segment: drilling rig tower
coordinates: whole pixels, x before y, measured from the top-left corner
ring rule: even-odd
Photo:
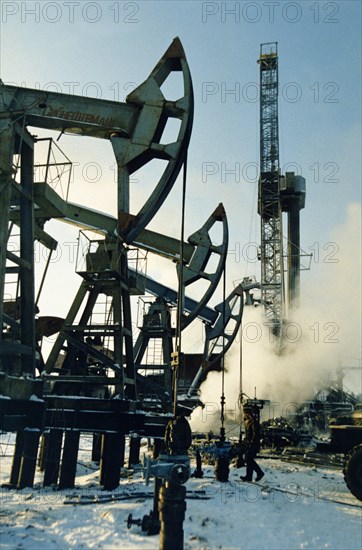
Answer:
[[[278,133],[278,60],[277,43],[261,43],[260,57],[258,61],[260,68],[260,170],[258,200],[258,212],[261,218],[261,248],[260,252],[261,268],[261,298],[272,333],[278,337],[281,333],[284,314],[284,278],[282,244],[282,213],[280,195],[279,138]]]

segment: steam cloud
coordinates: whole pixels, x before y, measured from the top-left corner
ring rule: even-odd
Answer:
[[[255,391],[258,398],[270,400],[271,404],[263,411],[266,417],[279,416],[294,408],[294,403],[310,399],[322,388],[324,383],[334,380],[337,366],[361,365],[361,209],[360,204],[353,203],[348,206],[346,221],[333,230],[330,239],[337,251],[332,257],[320,258],[312,263],[311,271],[301,273],[301,306],[288,321],[285,331],[287,344],[283,354],[277,355],[261,308],[244,307],[242,344],[235,342],[225,360],[225,382],[226,410],[228,418],[239,420],[240,347],[242,349],[242,392],[252,398]],[[192,429],[196,431],[219,430],[220,424],[221,373],[211,372],[201,387],[201,400],[206,407],[196,409],[191,418]],[[354,370],[353,385],[348,388],[356,394],[362,393],[362,371]]]

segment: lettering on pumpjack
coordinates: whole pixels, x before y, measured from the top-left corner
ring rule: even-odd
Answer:
[[[45,114],[46,116],[53,117],[80,122],[87,123],[96,124],[104,127],[111,128],[116,128],[116,119],[111,117],[104,117],[97,115],[90,114],[77,111],[66,111],[61,108],[58,109],[50,107]]]

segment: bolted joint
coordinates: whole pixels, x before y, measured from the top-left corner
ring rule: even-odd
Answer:
[[[154,467],[154,475],[167,481],[178,485],[186,483],[190,476],[190,469],[188,465],[182,464],[176,464],[167,463],[163,464],[159,464]]]

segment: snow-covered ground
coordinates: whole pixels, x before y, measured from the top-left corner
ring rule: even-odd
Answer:
[[[266,474],[261,484],[241,482],[239,476],[245,472],[231,467],[228,483],[215,482],[213,467],[203,467],[204,475],[202,479],[191,478],[186,485],[188,494],[195,498],[188,498],[184,527],[185,549],[241,549],[248,550],[271,549],[282,550],[307,549],[360,550],[362,546],[362,504],[351,495],[345,485],[341,472],[331,469],[293,464],[266,458],[259,461]],[[120,549],[159,549],[159,536],[146,536],[136,524],[127,530],[126,520],[130,513],[136,518],[142,518],[152,507],[153,482],[147,488],[139,471],[130,476],[125,472],[118,489],[110,493],[99,489],[97,465],[90,460],[91,438],[82,436],[75,490],[58,491],[41,487],[42,474],[37,471],[35,488],[18,491],[1,488],[1,529],[0,548],[12,550],[18,548],[59,550],[85,548]],[[9,481],[14,436],[4,433],[1,437],[1,483]],[[127,500],[116,500],[127,493],[132,497]],[[99,502],[89,504],[92,497],[97,498]],[[105,502],[101,501],[106,497],[111,497]]]

